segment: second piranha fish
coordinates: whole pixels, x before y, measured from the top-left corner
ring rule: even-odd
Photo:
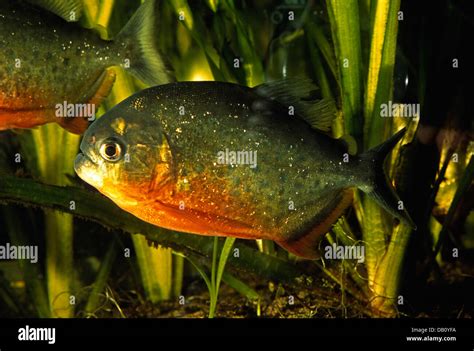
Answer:
[[[154,38],[155,4],[154,0],[146,0],[114,40],[103,40],[94,32],[69,22],[58,16],[22,1],[1,1],[0,8],[0,130],[16,128],[30,128],[54,121],[73,133],[82,133],[88,126],[86,118],[90,120],[94,117],[86,115],[91,109],[82,108],[86,104],[98,106],[111,90],[116,74],[108,67],[121,65],[147,84],[152,85],[169,82],[165,66],[153,42]],[[66,3],[46,1],[44,3],[58,7],[66,16]],[[70,116],[57,107],[68,106],[67,112],[73,111],[74,116]],[[81,107],[77,109],[69,107],[75,105]],[[36,4],[44,1],[36,0]]]
[[[383,169],[383,160],[403,135],[404,131],[400,131],[380,146],[363,154],[347,158],[345,143],[327,136],[334,115],[325,100],[315,103],[306,100],[315,87],[306,81],[279,81],[251,88],[228,83],[212,82],[181,82],[158,86],[144,90],[123,101],[91,125],[84,135],[80,153],[75,162],[75,170],[80,177],[114,201],[117,205],[141,219],[158,226],[184,232],[205,235],[272,240],[297,256],[310,259],[318,258],[318,242],[351,203],[353,188],[359,188],[374,199],[391,214],[406,223],[413,225],[407,211],[397,209],[399,199],[387,179]]]

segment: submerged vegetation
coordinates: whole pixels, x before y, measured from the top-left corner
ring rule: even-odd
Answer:
[[[456,301],[433,301],[432,305],[424,305],[422,294],[434,288],[452,284],[472,287],[474,270],[466,258],[474,248],[473,186],[474,170],[472,133],[463,88],[468,86],[463,49],[468,39],[461,29],[472,28],[472,20],[454,0],[434,4],[436,15],[424,15],[418,6],[401,0],[252,1],[224,0],[158,0],[156,43],[170,64],[176,80],[215,80],[239,83],[250,87],[276,79],[308,77],[317,84],[319,97],[335,99],[338,110],[332,129],[333,136],[345,140],[350,148],[347,157],[378,145],[404,127],[408,128],[401,146],[397,146],[386,162],[388,173],[401,195],[400,210],[407,209],[417,225],[417,231],[391,217],[369,197],[358,191],[349,210],[342,216],[320,244],[321,260],[303,262],[270,242],[212,238],[174,232],[152,226],[119,209],[116,205],[79,180],[72,169],[80,138],[52,124],[25,131],[0,131],[0,241],[20,245],[39,245],[40,263],[0,260],[0,315],[5,316],[34,316],[43,317],[232,316],[321,317],[427,315],[437,306],[436,316],[472,316],[473,298]],[[137,1],[84,0],[80,25],[112,39],[141,3]],[[146,85],[116,66],[117,79],[111,93],[99,109],[98,116]],[[350,247],[364,246],[364,260],[324,257],[326,245]],[[440,93],[441,87],[431,87],[439,74],[455,85],[449,92]],[[404,104],[419,103],[421,114],[400,118]],[[382,117],[381,111],[394,103],[400,106],[391,117]],[[423,45],[415,47],[412,29],[417,28]],[[447,11],[449,19],[440,24],[437,16]],[[245,308],[231,304],[246,301]],[[440,56],[433,64],[434,49]],[[219,304],[227,305],[220,314]],[[227,287],[220,293],[221,281]]]

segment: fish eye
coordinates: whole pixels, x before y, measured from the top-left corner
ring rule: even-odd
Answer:
[[[102,157],[108,161],[115,162],[119,160],[120,160],[122,153],[122,148],[120,144],[116,140],[112,139],[108,139],[102,143],[99,150]]]

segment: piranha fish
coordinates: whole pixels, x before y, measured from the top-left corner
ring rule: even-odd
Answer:
[[[78,118],[69,118],[58,106],[74,106],[99,105],[111,90],[115,79],[115,72],[108,67],[120,65],[147,84],[152,85],[169,82],[166,67],[154,43],[155,0],[147,0],[139,8],[114,40],[103,40],[94,32],[67,21],[59,16],[22,1],[0,1],[0,130],[16,128],[30,128],[54,121],[73,133],[82,133],[88,126],[87,118],[91,120],[94,116],[79,112]],[[72,5],[78,1],[59,2],[54,0],[45,1],[35,0],[34,3],[45,3],[45,8],[56,9],[55,13],[66,15],[69,11],[76,11],[76,7],[67,8],[68,4]]]
[[[406,210],[398,210],[398,197],[384,173],[383,166],[385,157],[403,136],[404,130],[400,131],[378,147],[360,155],[347,158],[346,143],[328,136],[334,113],[325,99],[315,103],[307,100],[314,88],[311,82],[284,80],[249,88],[230,83],[214,82],[177,82],[145,89],[121,102],[93,123],[82,137],[81,152],[75,160],[75,172],[85,181],[114,201],[119,207],[154,225],[183,232],[205,235],[272,240],[293,254],[310,260],[318,257],[318,242],[351,203],[353,188],[359,188],[370,196],[391,214],[400,220],[414,226]]]

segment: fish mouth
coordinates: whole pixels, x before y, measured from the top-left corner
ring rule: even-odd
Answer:
[[[88,157],[82,153],[79,153],[76,157],[74,163],[74,169],[77,174],[80,175],[81,169],[86,166],[89,164],[87,163],[92,163],[92,162],[89,157]]]
[[[98,189],[102,188],[103,184],[103,180],[98,171],[98,167],[86,154],[80,153],[76,156],[74,163],[74,169],[77,175],[83,180]]]

